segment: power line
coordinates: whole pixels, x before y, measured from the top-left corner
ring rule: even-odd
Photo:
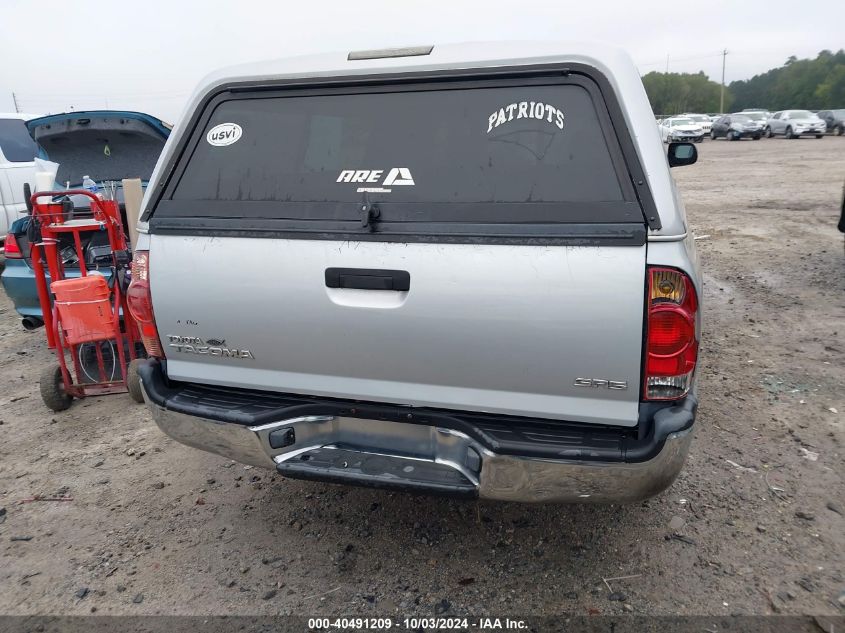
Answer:
[[[28,105],[33,103],[42,104],[58,104],[72,102],[100,102],[108,100],[117,102],[134,101],[144,101],[171,100],[175,99],[186,100],[185,96],[156,96],[140,95],[136,97],[116,97],[112,95],[99,95],[97,96],[73,97],[74,96],[63,97],[27,98],[21,99],[19,95],[16,100],[19,105],[24,103]]]
[[[706,54],[676,58],[672,58],[672,62],[679,62],[692,61],[720,56],[723,53],[719,52],[718,53]],[[667,60],[663,60],[659,61],[641,64],[636,65],[640,67],[659,66],[666,64]]]
[[[28,96],[39,98],[83,97],[101,98],[106,93],[95,93],[88,91],[73,92],[73,91],[61,90],[58,96],[55,91],[45,92],[34,91],[24,93]],[[192,93],[189,91],[163,91],[115,92],[109,91],[108,95],[112,97],[162,96],[186,96]]]
[[[36,112],[57,112],[79,110],[120,109],[148,109],[152,103],[160,106],[166,103],[183,102],[187,99],[183,97],[171,96],[173,97],[146,97],[113,99],[108,97],[91,97],[80,99],[69,98],[65,99],[29,99],[23,100],[17,97],[17,106],[19,111]]]

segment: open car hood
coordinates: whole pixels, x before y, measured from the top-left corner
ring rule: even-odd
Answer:
[[[84,111],[51,115],[28,120],[27,126],[31,135],[46,153],[49,159],[60,164],[56,180],[62,185],[69,181],[72,187],[81,183],[85,175],[89,175],[96,181],[140,178],[145,181],[149,179],[171,129],[169,125],[150,115],[137,112],[104,110],[100,111]]]

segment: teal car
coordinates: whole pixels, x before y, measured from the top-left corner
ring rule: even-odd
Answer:
[[[80,188],[84,176],[89,175],[97,182],[120,181],[125,178],[141,178],[144,188],[170,133],[170,126],[157,118],[144,113],[124,111],[83,111],[39,117],[26,122],[29,132],[40,148],[42,156],[60,164],[56,189]],[[36,235],[27,215],[12,223],[4,243],[5,267],[0,278],[5,292],[13,302],[25,328],[34,329],[43,325],[41,308],[38,298],[34,273],[29,259],[31,241]],[[92,232],[83,243],[87,269],[99,269],[107,278],[111,276],[110,258],[106,254],[108,243],[105,235]],[[67,277],[79,276],[79,267],[75,252],[70,242],[60,246]],[[80,216],[88,212],[87,199],[81,196],[75,199],[75,215]],[[117,197],[122,202],[122,191],[118,186]]]

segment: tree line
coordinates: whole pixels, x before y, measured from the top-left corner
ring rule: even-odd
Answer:
[[[721,85],[711,80],[702,71],[694,74],[688,73],[663,73],[654,71],[645,75],[642,79],[653,110],[655,114],[671,114],[687,112],[719,112]],[[733,100],[727,88],[725,94],[725,109],[729,112]]]
[[[731,82],[725,89],[725,101],[724,110],[728,112],[755,107],[765,108],[773,111],[791,108],[818,110],[825,109],[845,108],[845,49],[834,53],[827,50],[821,51],[815,59],[798,59],[792,56],[780,67],[755,76],[750,79]],[[671,114],[683,112],[719,112],[721,86],[703,73],[671,73],[651,72],[642,77],[653,111],[657,114]]]

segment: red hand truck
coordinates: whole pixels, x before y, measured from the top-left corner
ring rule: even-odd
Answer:
[[[87,190],[37,192],[31,195],[32,221],[40,232],[40,239],[31,244],[31,259],[49,347],[55,349],[59,365],[46,367],[41,375],[40,390],[44,403],[54,411],[67,410],[74,398],[115,393],[128,392],[138,403],[143,401],[134,361],[143,355],[138,326],[127,307],[125,291],[131,257],[117,201],[101,199]],[[81,237],[83,233],[106,232],[111,252],[110,283],[98,270],[88,271]],[[60,237],[71,235],[81,276],[67,279],[60,250]],[[91,217],[73,218],[69,196],[86,195],[90,200]],[[46,198],[51,202],[38,202]]]

